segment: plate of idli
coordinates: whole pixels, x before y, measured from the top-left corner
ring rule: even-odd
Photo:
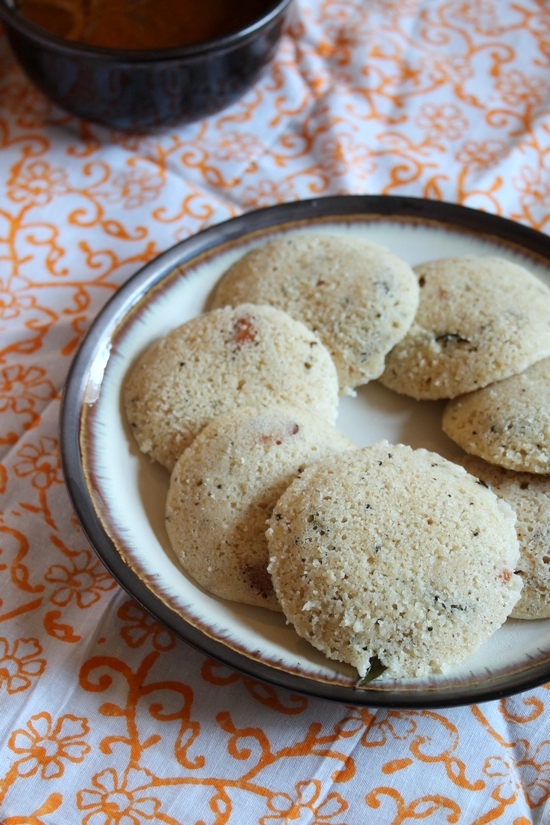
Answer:
[[[121,586],[179,639],[250,677],[309,696],[351,704],[403,708],[438,708],[494,700],[550,681],[550,605],[548,531],[550,484],[550,239],[526,226],[466,207],[422,199],[385,196],[335,196],[272,206],[212,226],[166,251],[137,272],[102,309],[75,356],[63,394],[61,422],[62,463],[70,498],[91,545]]]

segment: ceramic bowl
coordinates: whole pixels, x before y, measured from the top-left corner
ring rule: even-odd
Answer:
[[[223,37],[177,48],[147,50],[103,48],[82,44],[58,37],[28,21],[18,14],[13,0],[0,0],[0,20],[4,25],[11,47],[26,73],[39,89],[61,107],[75,116],[123,131],[146,132],[204,118],[232,104],[251,87],[272,59],[283,30],[292,0],[266,0],[263,13],[243,28]]]

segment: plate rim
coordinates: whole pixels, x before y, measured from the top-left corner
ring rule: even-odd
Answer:
[[[389,195],[332,195],[278,204],[247,212],[206,228],[170,247],[131,275],[96,315],[73,357],[62,391],[59,417],[61,466],[72,507],[93,550],[121,587],[148,613],[176,636],[202,653],[247,676],[294,693],[345,704],[395,709],[440,709],[496,700],[538,687],[550,681],[550,664],[541,662],[528,672],[494,678],[489,689],[482,681],[473,686],[469,684],[465,696],[454,683],[447,691],[440,685],[416,691],[410,689],[377,689],[375,683],[358,689],[326,683],[263,663],[229,647],[221,641],[190,624],[146,585],[122,557],[98,517],[89,491],[80,440],[85,382],[89,365],[134,305],[176,269],[201,254],[255,232],[288,224],[355,216],[373,219],[402,219],[409,224],[416,219],[424,225],[432,223],[435,227],[469,231],[539,257],[550,267],[550,237],[530,227],[507,218],[458,204],[421,198]]]

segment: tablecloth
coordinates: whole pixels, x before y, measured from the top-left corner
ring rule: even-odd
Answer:
[[[380,710],[309,698],[254,681],[207,658],[166,631],[118,586],[89,546],[72,511],[60,467],[58,422],[61,392],[71,359],[94,317],[118,287],[155,255],[204,228],[244,212],[277,203],[332,194],[400,194],[454,202],[512,218],[547,233],[550,228],[550,7],[542,0],[298,0],[272,67],[238,103],[206,120],[148,136],[118,133],[79,121],[56,108],[31,85],[18,66],[4,36],[0,34],[0,811],[2,825],[284,825],[394,825],[411,822],[518,825],[550,822],[550,745],[548,685],[502,700],[444,710]]]

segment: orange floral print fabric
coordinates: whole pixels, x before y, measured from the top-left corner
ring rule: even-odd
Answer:
[[[0,822],[4,825],[299,825],[409,825],[413,822],[518,825],[546,822],[550,808],[550,698],[546,687],[484,705],[437,711],[380,710],[332,704],[261,684],[204,657],[175,638],[121,591],[89,546],[72,513],[61,472],[58,435],[59,396],[72,358],[95,315],[123,282],[161,251],[206,227],[249,210],[287,201],[339,193],[407,195],[454,202],[509,217],[543,232],[550,232],[550,8],[540,0],[299,0],[270,71],[237,104],[204,121],[148,137],[121,134],[78,121],[53,106],[25,78],[0,30],[0,709]]]

